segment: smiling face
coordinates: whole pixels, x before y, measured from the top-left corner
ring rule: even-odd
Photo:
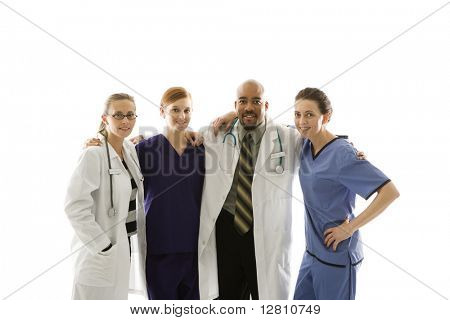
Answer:
[[[107,114],[102,116],[102,120],[106,125],[106,129],[109,135],[114,135],[122,139],[124,139],[130,135],[134,127],[136,121],[135,114],[136,109],[135,105],[132,101],[125,99],[110,102],[107,110]],[[122,115],[126,115],[122,120],[116,119]],[[126,117],[127,115],[131,116],[132,120],[130,120]]]
[[[237,112],[240,123],[244,126],[245,129],[250,130],[255,128],[263,121],[265,117],[265,113],[268,108],[268,102],[264,100],[263,96],[264,92],[263,88],[255,81],[247,81],[238,88],[237,95],[237,99],[235,102],[235,108]]]
[[[179,99],[172,103],[160,108],[161,117],[165,118],[167,127],[172,130],[179,131],[184,131],[188,126],[191,120],[192,102],[190,98],[186,96],[186,98]]]
[[[318,134],[325,129],[324,125],[328,123],[332,112],[328,112],[325,114],[321,113],[317,102],[312,100],[300,99],[295,102],[295,111],[294,115],[295,119],[295,124],[297,129],[304,138],[310,139]]]

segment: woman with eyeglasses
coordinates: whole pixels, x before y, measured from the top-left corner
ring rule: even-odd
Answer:
[[[160,300],[192,300],[199,299],[198,266],[197,254],[200,212],[200,207],[203,188],[205,165],[205,151],[201,143],[201,138],[195,133],[188,130],[193,108],[191,94],[183,87],[173,87],[166,90],[162,97],[160,107],[160,115],[165,121],[165,127],[163,133],[151,137],[140,142],[136,148],[144,180],[145,220],[147,247],[145,261],[147,290],[149,299]],[[222,123],[230,123],[234,116],[234,111],[220,117]],[[86,146],[102,145],[101,141],[91,138],[86,141]],[[144,138],[135,136],[134,141]]]
[[[65,202],[65,212],[75,232],[73,243],[73,251],[75,255],[75,272],[72,299],[127,299],[130,283],[131,246],[130,237],[137,234],[140,250],[139,267],[141,278],[145,281],[144,263],[145,259],[145,224],[143,206],[143,180],[136,151],[134,145],[126,139],[131,133],[136,121],[136,109],[133,97],[124,93],[112,94],[106,101],[99,132],[103,145],[88,147],[83,151],[70,181]]]

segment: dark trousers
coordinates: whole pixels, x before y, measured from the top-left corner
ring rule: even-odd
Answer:
[[[154,255],[147,255],[146,264],[147,287],[149,299],[154,300],[199,300],[198,265],[197,252],[193,253],[164,254]]]
[[[253,227],[244,235],[240,235],[236,230],[234,224],[234,216],[225,210],[222,210],[216,222],[216,238],[218,269],[219,299],[228,300],[238,300],[249,299],[251,294],[252,300],[259,300],[258,294],[257,275],[254,244]]]

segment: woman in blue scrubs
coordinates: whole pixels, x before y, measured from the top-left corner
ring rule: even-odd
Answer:
[[[192,101],[190,93],[181,87],[173,87],[166,91],[161,99],[160,113],[167,123],[163,133],[152,137],[139,143],[136,148],[144,179],[144,189],[146,220],[147,244],[146,273],[148,294],[150,299],[180,300],[185,299],[199,299],[197,249],[201,200],[204,178],[204,146],[195,147],[187,142],[186,133],[191,117],[192,107]]]
[[[330,120],[333,111],[329,100],[323,91],[315,88],[305,88],[298,93],[295,100],[295,123],[298,130],[305,139],[302,148],[299,175],[304,198],[305,215],[306,248],[301,265],[293,299],[310,300],[346,300],[355,298],[356,278],[356,271],[363,258],[362,245],[360,238],[359,229],[380,214],[400,195],[391,181],[384,173],[367,161],[357,159],[356,151],[351,144],[330,132],[326,127]],[[377,195],[365,210],[355,217],[354,211],[356,193],[367,200],[376,192]]]

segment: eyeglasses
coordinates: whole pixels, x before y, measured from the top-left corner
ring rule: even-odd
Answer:
[[[138,117],[137,116],[134,112],[130,112],[126,114],[126,115],[121,112],[118,112],[111,115],[111,116],[118,120],[122,120],[126,117],[129,120],[134,120]]]

